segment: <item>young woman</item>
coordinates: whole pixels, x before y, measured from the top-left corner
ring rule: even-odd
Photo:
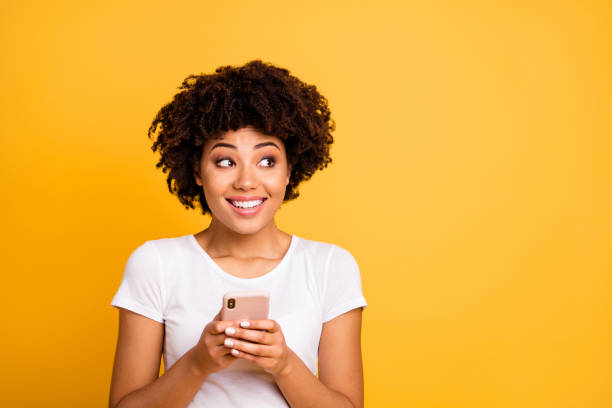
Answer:
[[[311,85],[305,84],[281,68],[256,60],[239,67],[225,66],[208,75],[188,76],[173,99],[159,111],[148,132],[154,141],[152,149],[162,155],[157,167],[168,173],[168,186],[186,208],[194,208],[194,201],[212,218],[209,227],[195,234],[147,241],[133,251],[127,262],[122,282],[111,304],[119,309],[119,331],[108,407],[363,407],[363,381],[360,339],[362,309],[367,305],[362,294],[359,268],[351,253],[337,245],[305,239],[279,230],[273,217],[283,202],[298,198],[297,186],[331,161],[329,153],[334,127],[325,98]],[[223,294],[241,290],[264,290],[270,294],[269,320],[219,320]],[[162,353],[166,372],[158,378]]]

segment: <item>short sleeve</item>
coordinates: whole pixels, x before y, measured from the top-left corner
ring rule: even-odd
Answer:
[[[124,271],[122,281],[111,303],[112,306],[124,308],[147,317],[161,323],[164,323],[163,302],[164,297],[163,290],[163,286],[159,256],[153,244],[149,240],[133,251],[127,261]]]
[[[334,244],[331,250],[326,268],[323,298],[323,322],[326,322],[338,316],[355,308],[368,306],[362,293],[360,272],[358,264],[352,255],[346,250]]]

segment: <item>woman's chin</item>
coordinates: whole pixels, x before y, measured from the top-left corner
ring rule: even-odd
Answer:
[[[221,222],[224,226],[226,228],[237,234],[244,235],[252,235],[257,233],[269,226],[271,222],[266,223],[262,223],[261,220],[233,220],[227,224]]]

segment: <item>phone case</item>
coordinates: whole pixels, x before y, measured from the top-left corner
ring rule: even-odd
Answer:
[[[269,293],[265,291],[237,291],[226,293],[223,298],[223,306],[221,314],[221,320],[227,320],[243,319],[256,320],[268,319],[269,310]],[[232,298],[233,300],[233,307],[230,307]]]

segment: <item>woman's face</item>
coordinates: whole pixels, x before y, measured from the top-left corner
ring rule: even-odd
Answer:
[[[228,131],[219,139],[208,140],[203,147],[200,168],[200,177],[196,174],[196,182],[203,187],[206,200],[214,218],[230,229],[241,234],[253,234],[273,222],[275,213],[281,206],[290,177],[290,171],[283,142],[277,137],[265,135],[249,126],[235,131]]]

